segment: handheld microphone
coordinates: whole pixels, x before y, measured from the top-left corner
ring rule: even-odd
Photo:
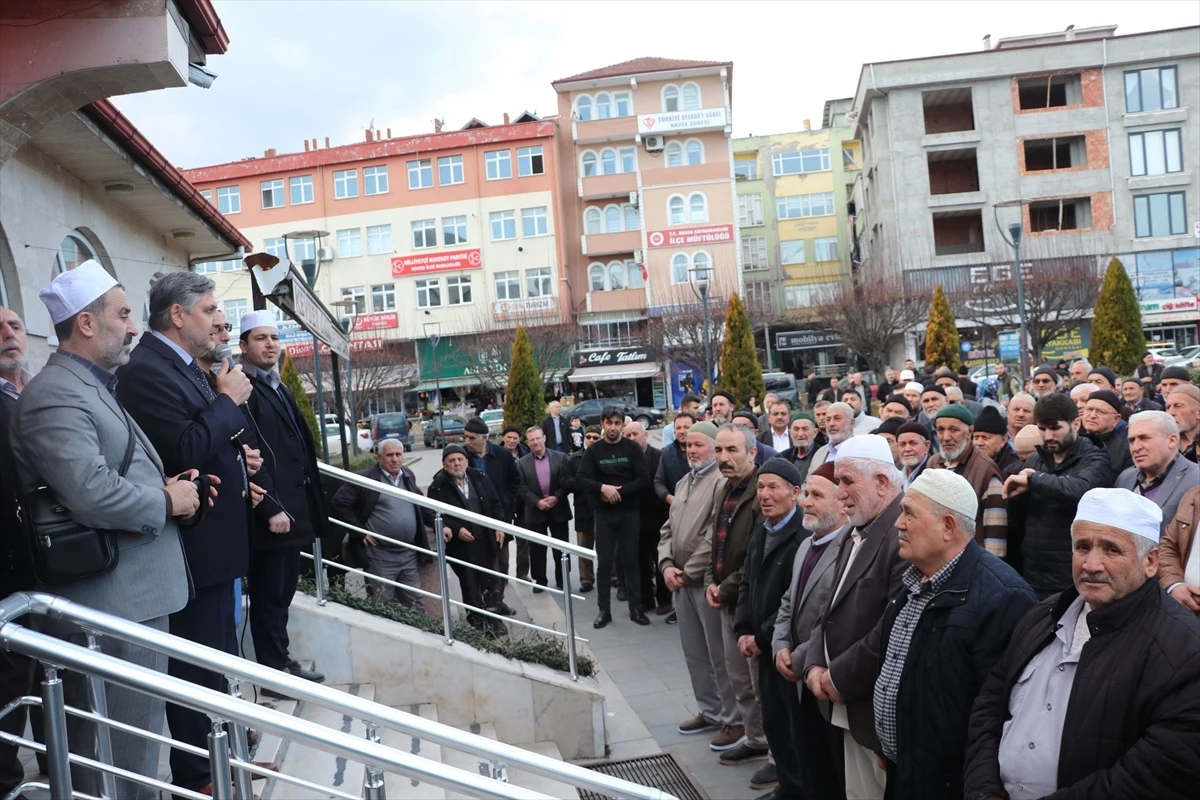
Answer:
[[[226,344],[221,344],[216,349],[214,353],[218,362],[224,361],[228,371],[232,371],[234,366],[231,348]],[[219,364],[214,364],[212,370],[214,374],[219,370]]]

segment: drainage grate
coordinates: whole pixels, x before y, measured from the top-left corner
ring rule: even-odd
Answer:
[[[709,800],[708,796],[696,786],[691,777],[674,759],[669,753],[655,756],[604,762],[589,765],[588,768],[608,775],[643,785],[660,789],[682,800]],[[579,793],[582,800],[603,800],[608,796],[580,788]]]

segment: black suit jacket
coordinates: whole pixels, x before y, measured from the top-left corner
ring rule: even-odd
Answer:
[[[6,596],[13,592],[33,588],[32,571],[22,525],[18,520],[17,507],[18,480],[10,440],[10,417],[16,401],[4,394],[0,394],[0,595]]]
[[[553,418],[547,414],[539,424],[546,437],[546,445],[548,449],[570,454],[574,449],[570,434],[570,427],[569,420],[560,414],[559,421],[562,438],[562,449],[558,450]]]
[[[169,478],[191,468],[219,477],[218,495],[197,524],[180,531],[195,586],[199,588],[227,583],[245,574],[248,568],[250,504],[242,443],[257,446],[248,419],[227,395],[219,395],[210,403],[198,377],[169,345],[147,330],[133,350],[129,362],[117,370],[117,398],[147,436],[162,459],[164,472]]]
[[[771,653],[776,619],[783,596],[790,588],[795,555],[804,539],[812,535],[802,527],[803,514],[798,508],[786,525],[778,531],[768,550],[765,522],[757,526],[750,539],[738,592],[738,602],[734,620],[734,631],[740,635],[753,635],[758,646],[766,655]]]
[[[517,460],[503,447],[493,442],[488,442],[485,457],[485,466],[482,471],[487,476],[496,492],[502,509],[501,520],[509,524],[513,521],[520,485],[520,479],[517,468]],[[475,469],[475,456],[468,451],[468,464]]]
[[[546,452],[550,465],[550,495],[543,495],[536,471],[535,459],[532,453],[526,454],[516,462],[520,479],[520,495],[524,504],[523,525],[528,526],[541,526],[547,523],[567,523],[572,517],[570,507],[567,497],[569,482],[564,472],[567,466],[568,457],[560,452],[547,448]],[[557,504],[548,511],[537,509],[537,502],[548,496],[557,497]]]

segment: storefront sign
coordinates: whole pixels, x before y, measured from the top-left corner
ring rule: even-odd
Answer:
[[[652,231],[648,233],[648,246],[652,248],[673,247],[730,242],[734,240],[734,230],[732,225],[708,225]]]
[[[815,330],[802,330],[787,332],[777,332],[775,346],[777,351],[788,351],[834,347],[840,346],[842,342],[839,336],[831,331]]]
[[[357,353],[382,350],[384,346],[382,337],[367,337],[369,338],[353,339],[350,343],[350,349],[352,353]],[[289,355],[295,357],[311,356],[313,352],[311,340],[306,342],[301,341],[286,344],[286,349]],[[330,349],[327,345],[321,344],[320,351],[322,355],[329,355]]]
[[[1143,314],[1168,314],[1182,312],[1195,312],[1200,306],[1197,297],[1178,297],[1164,300],[1143,300],[1139,303]]]
[[[670,112],[648,115],[639,115],[638,120],[638,130],[640,134],[663,133],[713,127],[724,127],[727,123],[726,109],[721,107],[688,111]]]
[[[619,349],[598,350],[576,353],[575,366],[580,367],[620,364],[643,363],[651,360],[649,353],[643,348],[623,348]]]
[[[401,277],[448,271],[478,269],[482,267],[481,249],[469,249],[467,250],[400,256],[391,258],[391,273],[393,277]]]
[[[499,318],[528,315],[540,315],[556,312],[556,302],[554,297],[535,297],[516,300],[497,301],[494,306],[494,317]]]
[[[351,318],[354,332],[391,329],[398,329],[398,314],[394,312],[385,312],[383,313],[361,314]]]
[[[1087,357],[1090,346],[1091,322],[1084,322],[1049,341],[1042,349],[1042,362],[1056,362],[1060,360],[1068,360]]]

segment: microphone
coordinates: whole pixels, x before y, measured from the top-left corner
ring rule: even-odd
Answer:
[[[224,361],[228,371],[232,371],[234,366],[231,348],[226,344],[221,344],[215,349],[214,354],[217,362]],[[220,364],[216,363],[210,370],[215,374],[218,372]]]

